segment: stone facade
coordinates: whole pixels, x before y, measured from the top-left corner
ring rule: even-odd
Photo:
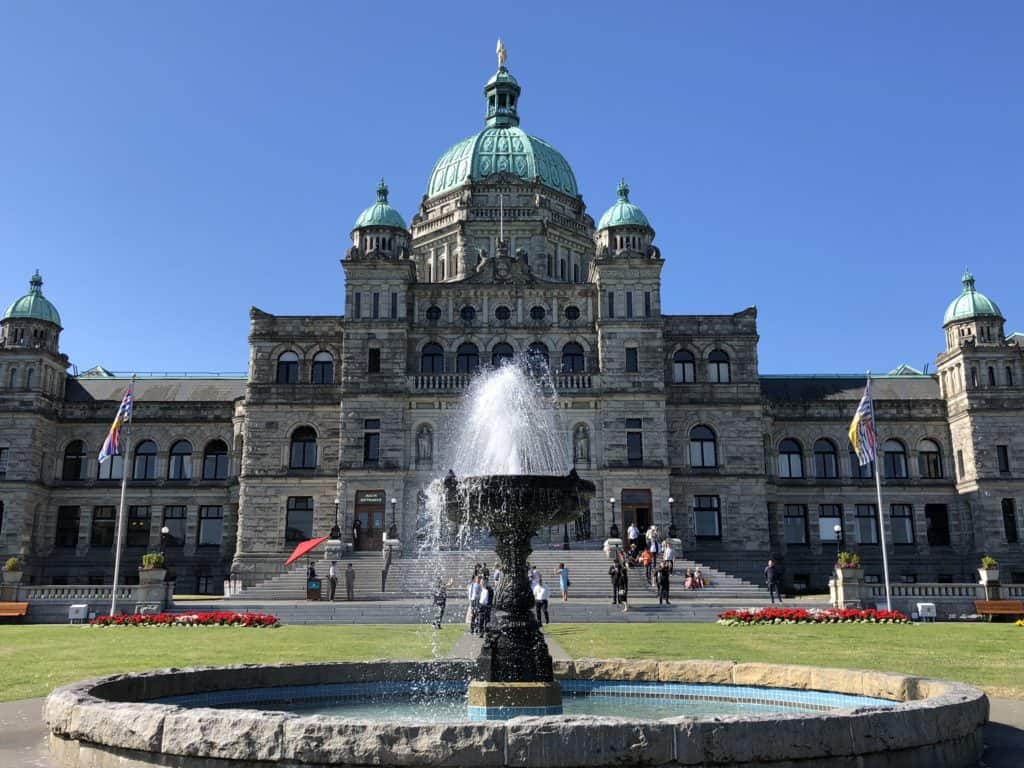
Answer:
[[[1005,335],[1001,316],[958,316],[944,324],[947,345],[932,376],[903,367],[873,381],[886,509],[877,516],[874,481],[851,465],[846,431],[865,385],[863,376],[761,376],[755,308],[713,316],[663,315],[660,274],[664,262],[651,226],[620,185],[619,200],[596,226],[556,150],[521,133],[515,108],[520,89],[503,68],[487,86],[489,128],[445,153],[432,175],[431,187],[407,229],[381,183],[376,204],[360,216],[344,259],[346,316],[288,317],[251,310],[250,359],[245,378],[140,378],[132,440],[155,442],[155,464],[128,484],[128,505],[149,510],[135,520],[126,564],[129,580],[142,552],[164,546],[176,577],[198,591],[214,591],[232,570],[248,584],[275,574],[298,539],[327,534],[336,523],[355,549],[377,549],[391,524],[408,548],[422,522],[423,490],[446,470],[451,419],[475,370],[500,364],[508,354],[545,357],[552,371],[566,442],[579,473],[599,489],[587,521],[572,533],[597,548],[614,522],[623,533],[630,519],[675,527],[688,557],[754,579],[771,554],[781,560],[794,587],[823,587],[838,547],[859,551],[869,576],[882,576],[878,524],[885,527],[894,581],[971,580],[982,552],[1000,559],[1005,579],[1024,580],[1024,515],[1024,336]],[[95,457],[128,381],[100,370],[67,377],[55,309],[48,320],[14,314],[0,322],[0,556],[23,555],[33,581],[109,581],[113,559],[105,517],[118,502],[120,483],[100,476]],[[208,473],[210,445],[228,455]],[[192,446],[187,458],[171,455],[178,440]],[[173,527],[171,546],[160,538],[163,524]]]

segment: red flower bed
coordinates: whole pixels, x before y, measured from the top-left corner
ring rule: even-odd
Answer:
[[[88,623],[93,626],[230,626],[262,628],[280,626],[279,620],[271,614],[223,612],[207,612],[203,613],[173,614],[169,613],[121,615],[117,616],[99,616]]]
[[[809,610],[801,608],[764,608],[757,610],[730,610],[718,615],[718,623],[728,625],[783,624],[823,624],[856,623],[901,624],[910,623],[908,617],[896,611],[848,609]]]

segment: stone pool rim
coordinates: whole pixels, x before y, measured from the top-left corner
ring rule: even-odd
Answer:
[[[629,765],[783,765],[799,759],[801,766],[836,766],[843,757],[865,766],[924,764],[948,768],[976,765],[982,750],[981,728],[988,718],[988,699],[980,689],[961,683],[873,671],[726,661],[638,661],[615,659],[581,659],[555,663],[556,678],[742,685],[853,694],[901,702],[890,708],[869,707],[777,715],[672,717],[656,720],[567,715],[494,721],[391,724],[355,718],[237,709],[188,708],[146,701],[168,696],[232,689],[405,679],[469,680],[475,668],[471,661],[402,662],[388,661],[226,666],[160,670],[109,676],[57,688],[43,707],[53,753],[60,766],[239,766],[239,762],[281,761],[291,766],[363,765],[502,766],[556,767]]]

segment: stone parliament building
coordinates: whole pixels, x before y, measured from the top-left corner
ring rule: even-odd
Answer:
[[[786,565],[786,580],[795,588],[822,588],[839,547],[860,552],[869,578],[881,576],[880,530],[885,526],[893,581],[973,581],[981,553],[993,555],[1014,582],[1024,581],[1024,334],[1006,335],[1001,312],[966,275],[942,322],[946,340],[932,376],[904,366],[873,380],[885,508],[878,511],[873,477],[852,459],[846,432],[864,386],[864,376],[760,375],[756,309],[721,315],[664,315],[661,310],[661,254],[652,225],[621,183],[616,200],[594,225],[566,159],[548,143],[519,129],[520,86],[503,63],[485,86],[485,127],[440,155],[420,206],[407,226],[381,181],[375,202],[357,218],[344,259],[346,315],[280,316],[252,308],[247,377],[141,377],[137,383],[132,456],[98,465],[96,456],[128,381],[99,368],[74,376],[59,344],[62,319],[43,293],[39,273],[0,320],[0,558],[20,555],[32,583],[109,583],[112,576],[114,529],[122,472],[129,472],[125,578],[131,583],[142,552],[163,549],[181,591],[217,593],[230,573],[250,584],[275,575],[298,541],[327,534],[336,521],[349,543],[359,520],[358,549],[378,549],[390,525],[410,549],[423,522],[425,486],[445,472],[446,424],[475,371],[519,355],[548,361],[558,395],[565,440],[579,473],[599,488],[587,518],[571,532],[574,547],[599,546],[613,524],[656,522],[678,534],[687,557],[750,579],[772,554]],[[546,533],[553,545],[563,541],[560,529]]]

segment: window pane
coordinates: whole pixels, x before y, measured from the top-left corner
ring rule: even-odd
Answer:
[[[627,347],[625,351],[626,355],[626,372],[639,372],[638,357],[638,349],[634,347]]]
[[[842,539],[842,507],[839,505],[819,505],[819,538],[823,543],[830,542],[834,543]],[[840,526],[839,534],[837,535],[835,528],[836,524]]]
[[[862,505],[860,504],[856,506],[856,543],[861,544],[878,544],[878,527],[877,512],[874,505]]]
[[[786,544],[807,544],[807,534],[806,507],[802,505],[786,505],[784,515],[784,535]]]
[[[79,506],[60,506],[58,510],[55,540],[55,546],[61,548],[73,548],[77,546],[79,536],[80,510]]]
[[[290,497],[287,502],[286,525],[285,540],[291,542],[304,541],[312,538],[314,509],[312,497]]]
[[[150,530],[150,510],[148,506],[130,506],[127,523],[126,542],[126,547],[148,547]]]
[[[113,506],[94,507],[90,538],[90,546],[101,548],[111,547],[114,542],[116,519],[116,512]]]
[[[220,546],[223,532],[223,512],[221,506],[202,506],[200,510],[200,514],[198,538],[198,546]]]
[[[168,548],[175,548],[184,546],[186,530],[186,506],[164,506],[162,527],[168,528],[168,534],[162,534],[163,547]]]
[[[720,527],[719,504],[719,496],[696,496],[694,506],[694,528],[695,536],[699,538],[720,538],[721,534]]]
[[[890,508],[890,522],[894,544],[914,544],[914,539],[912,509],[911,505],[898,504],[893,504]]]
[[[631,464],[642,464],[643,460],[643,452],[642,433],[638,432],[627,432],[627,461]]]

